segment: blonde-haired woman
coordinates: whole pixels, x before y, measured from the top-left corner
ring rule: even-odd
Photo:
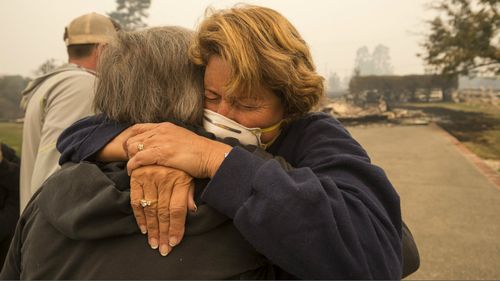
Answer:
[[[384,173],[379,167],[372,165],[366,152],[350,135],[337,120],[325,114],[310,112],[323,95],[323,80],[316,72],[308,46],[290,22],[278,12],[264,7],[241,5],[230,9],[212,11],[201,23],[190,51],[192,61],[204,67],[205,107],[204,128],[220,137],[234,137],[242,143],[259,147],[253,152],[199,136],[190,131],[170,123],[134,125],[130,130],[134,136],[127,135],[125,143],[129,173],[140,167],[147,169],[149,165],[161,165],[181,170],[196,178],[211,178],[201,196],[202,200],[231,219],[236,227],[250,244],[273,263],[273,278],[334,279],[401,279],[401,219],[399,197]],[[110,138],[103,133],[95,133],[92,139],[100,144],[71,153],[72,145],[61,147],[67,160],[82,160],[81,155],[95,155]],[[113,141],[99,154],[104,159],[113,157],[112,148],[122,149],[123,141]],[[290,165],[284,165],[276,159],[262,159],[257,152],[263,149],[275,156],[284,158]]]

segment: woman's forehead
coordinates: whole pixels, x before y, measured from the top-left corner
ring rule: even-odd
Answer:
[[[262,102],[272,98],[273,92],[265,86],[260,86],[252,87],[251,92],[227,92],[227,86],[231,80],[231,73],[229,64],[221,57],[213,54],[209,59],[206,67],[204,80],[205,88],[210,91],[214,92],[219,95],[225,97],[230,101],[251,102]]]

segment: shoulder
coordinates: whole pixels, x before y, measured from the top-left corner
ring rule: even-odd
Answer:
[[[68,84],[74,87],[79,87],[89,85],[93,85],[95,80],[95,76],[92,71],[78,66],[73,64],[66,64],[55,70],[51,74],[47,74],[48,78],[46,82],[47,83],[55,86],[60,85]]]
[[[93,70],[87,69],[78,65],[70,63],[67,63],[42,76],[36,79],[48,79],[46,78],[52,79],[56,77],[62,78],[61,77],[73,76],[94,77],[95,77],[95,73]]]
[[[19,218],[18,223],[23,228],[32,221],[39,211],[39,209],[38,198],[40,193],[43,189],[41,186],[32,196],[29,200],[26,206],[22,212]]]
[[[95,76],[85,71],[77,69],[71,69],[73,70],[68,70],[57,74],[52,77],[51,80],[56,83],[60,83],[69,82],[73,83],[77,82],[88,83],[93,83],[95,80]]]
[[[286,150],[286,154],[294,155],[294,163],[299,164],[305,159],[322,159],[327,162],[332,157],[336,157],[340,155],[352,157],[360,157],[365,161],[370,161],[366,152],[359,143],[355,140],[344,126],[336,119],[332,116],[324,113],[314,112],[316,113],[310,113],[303,117],[292,122],[286,127],[281,141],[277,145]]]
[[[293,133],[298,134],[301,136],[308,136],[309,134],[330,135],[349,137],[350,138],[350,134],[344,126],[336,119],[332,116],[328,114],[320,112],[312,112],[298,119],[293,121],[289,124],[287,129],[289,133]]]
[[[44,88],[45,98],[49,100],[49,103],[52,100],[71,96],[74,101],[78,100],[78,102],[88,103],[93,96],[94,92],[95,76],[82,70],[75,69],[61,72],[51,77],[45,81]]]

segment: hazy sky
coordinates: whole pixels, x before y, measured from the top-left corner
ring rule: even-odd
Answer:
[[[362,46],[367,46],[371,52],[377,44],[384,44],[390,48],[391,61],[396,74],[423,73],[423,63],[415,54],[421,51],[419,44],[423,39],[421,34],[426,31],[424,20],[431,18],[433,14],[424,6],[429,0],[263,0],[235,1],[231,0],[152,0],[149,17],[147,21],[148,25],[177,25],[194,28],[202,16],[206,7],[210,5],[216,8],[230,7],[236,3],[245,2],[269,7],[278,11],[288,18],[299,30],[311,48],[316,65],[320,73],[326,76],[334,72],[342,77],[352,74],[356,50]],[[47,59],[54,58],[60,62],[67,60],[62,34],[65,26],[74,18],[82,14],[94,11],[102,14],[114,10],[116,5],[114,0],[0,0],[0,74],[20,74],[24,76],[33,76],[33,71]]]

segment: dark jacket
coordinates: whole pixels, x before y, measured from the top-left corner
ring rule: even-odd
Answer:
[[[228,218],[206,205],[200,204],[196,213],[188,215],[185,238],[167,257],[160,256],[159,252],[148,247],[146,236],[139,233],[130,205],[129,178],[126,173],[125,163],[112,163],[100,166],[90,163],[68,164],[50,177],[33,197],[21,217],[3,269],[0,275],[0,279],[82,279],[214,279],[239,278],[248,279],[275,278],[274,267],[246,241],[236,229]]]
[[[236,227],[250,244],[275,264],[297,277],[307,279],[401,279],[402,263],[402,223],[398,196],[382,169],[372,164],[364,149],[356,142],[339,122],[326,114],[314,113],[288,124],[267,151],[273,155],[283,157],[294,169],[286,170],[274,159],[265,160],[237,146],[231,151],[202,195],[202,200],[233,220]],[[93,155],[123,129],[115,125],[91,118],[77,123],[60,136],[58,148],[62,153],[61,162],[92,159]]]
[[[9,247],[10,242],[14,233],[16,223],[19,217],[19,180],[20,164],[19,158],[15,153],[15,151],[4,144],[1,144],[1,148],[3,156],[3,160],[0,163],[0,238],[0,268],[2,266]]]

